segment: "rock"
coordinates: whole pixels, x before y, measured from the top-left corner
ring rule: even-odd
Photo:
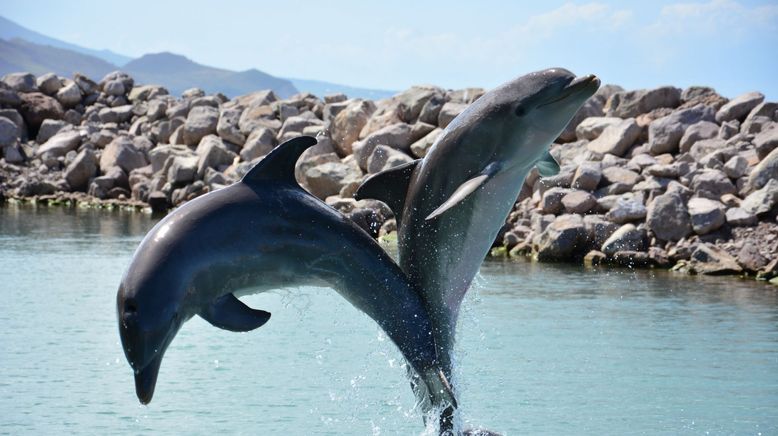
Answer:
[[[747,183],[748,190],[754,190],[759,189],[766,185],[769,181],[778,179],[778,147],[772,151],[753,168],[750,174]]]
[[[337,153],[341,156],[346,156],[352,154],[352,144],[358,140],[360,132],[366,125],[371,115],[375,112],[376,108],[375,104],[371,101],[355,100],[337,114],[332,123],[330,129],[330,134]]]
[[[580,165],[576,170],[571,185],[572,188],[588,191],[594,191],[599,184],[602,177],[602,172],[597,164],[591,163],[586,163]]]
[[[414,160],[404,153],[387,146],[379,145],[373,151],[368,159],[367,170],[370,175],[396,166],[411,162]]]
[[[149,195],[147,201],[153,212],[158,213],[162,213],[168,210],[169,205],[167,197],[164,192],[158,191],[152,191]]]
[[[90,178],[94,177],[98,169],[98,165],[97,157],[91,149],[85,147],[67,167],[64,173],[65,179],[72,191],[85,191],[88,186]]]
[[[220,138],[215,135],[208,135],[203,138],[197,146],[196,153],[199,157],[197,172],[198,177],[202,179],[205,175],[206,169],[211,168],[216,169],[220,166],[226,166],[232,164],[237,156],[236,154],[228,150]]]
[[[586,230],[582,218],[578,215],[560,215],[539,235],[536,250],[536,255],[539,260],[564,260],[582,253],[586,248]]]
[[[469,104],[475,101],[482,96],[486,91],[482,88],[465,88],[457,90],[447,92],[446,96],[448,100],[456,103],[460,103]]]
[[[762,160],[778,147],[778,128],[773,128],[761,132],[754,137],[753,142],[755,146],[758,158]]]
[[[693,271],[699,274],[711,275],[738,274],[742,272],[742,269],[734,258],[725,251],[715,246],[703,243],[698,245],[695,251],[691,254],[690,265]]]
[[[689,150],[690,157],[698,161],[702,160],[705,156],[715,152],[720,151],[726,148],[726,141],[718,138],[711,138],[713,139],[701,140],[694,143]]]
[[[69,82],[56,92],[55,97],[63,106],[68,108],[73,107],[81,103],[82,97],[81,91],[77,84],[73,82]]]
[[[55,193],[59,189],[56,185],[49,181],[32,178],[25,178],[18,189],[18,195],[22,197],[27,197],[41,195],[50,195]]]
[[[191,109],[183,126],[183,140],[186,145],[195,145],[199,143],[201,139],[207,135],[216,133],[216,129],[219,117],[219,110],[212,107],[206,106],[199,106]]]
[[[319,154],[310,154],[309,151],[319,145],[316,145],[302,154],[296,163],[295,168],[295,177],[302,186],[309,190],[309,186],[306,178],[306,174],[308,170],[318,165],[326,163],[341,163],[340,159],[333,149],[332,151]]]
[[[414,86],[393,97],[400,103],[401,113],[401,119],[407,123],[413,123],[418,119],[424,105],[432,98],[436,96],[442,97],[444,91],[439,88],[427,85]]]
[[[331,162],[318,165],[311,168],[306,171],[305,176],[310,192],[317,197],[321,199],[325,199],[329,196],[338,194],[342,188],[352,181],[361,179],[361,175],[356,169],[349,165],[338,162]]]
[[[242,112],[238,109],[234,108],[229,108],[221,111],[217,125],[217,134],[223,139],[237,145],[243,145],[246,141],[246,136],[242,133],[238,127],[239,120]]]
[[[124,85],[121,81],[113,80],[108,82],[103,86],[103,90],[106,94],[116,96],[120,96],[125,94],[125,89]]]
[[[704,169],[695,175],[689,187],[700,196],[718,200],[722,195],[735,193],[736,189],[725,173],[719,170],[713,169]]]
[[[573,116],[569,123],[565,127],[555,142],[566,143],[576,141],[576,129],[586,118],[600,117],[604,116],[602,108],[611,88],[607,85],[598,90],[595,95],[585,101],[584,103]],[[619,88],[619,92],[624,89]]]
[[[611,256],[620,251],[645,251],[647,247],[647,238],[645,230],[641,230],[637,228],[632,224],[624,224],[609,237],[602,245],[601,251],[607,255]]]
[[[563,206],[566,213],[579,214],[584,214],[592,210],[597,205],[597,201],[594,196],[587,192],[578,190],[575,190],[564,195],[561,200]]]
[[[768,263],[768,259],[761,255],[757,247],[751,244],[744,244],[744,245],[737,254],[737,261],[743,268],[752,272],[757,272],[765,267]]]
[[[424,105],[419,115],[418,121],[433,125],[437,125],[440,112],[446,101],[445,97],[440,95],[433,95]]]
[[[310,118],[303,116],[292,116],[284,121],[280,130],[278,133],[277,138],[280,142],[284,142],[284,141],[300,135],[305,128],[312,126],[322,126],[322,121],[315,118]]]
[[[603,169],[602,172],[603,179],[606,184],[621,184],[629,186],[629,190],[642,179],[642,176],[635,172],[616,166],[612,166]]]
[[[733,99],[721,107],[718,111],[715,116],[716,121],[720,124],[735,119],[743,121],[749,113],[758,105],[764,101],[764,95],[758,92],[748,92],[750,93],[743,94]]]
[[[188,157],[172,156],[169,161],[167,172],[167,181],[172,184],[177,185],[185,184],[193,182],[197,173],[199,158],[195,156]]]
[[[411,152],[415,157],[420,158],[424,157],[428,151],[432,146],[435,142],[444,129],[440,128],[436,128],[430,132],[422,138],[411,144],[410,148]]]
[[[714,110],[718,110],[722,106],[727,103],[727,99],[719,95],[712,87],[692,86],[684,90],[681,95],[681,99],[682,103],[681,108],[692,107],[701,104],[712,107]]]
[[[615,223],[620,224],[636,221],[641,221],[647,217],[647,209],[641,202],[631,199],[626,199],[620,198],[616,203],[614,207],[609,210],[606,215],[607,218]]]
[[[610,126],[621,124],[623,120],[621,118],[613,117],[607,117],[595,116],[593,117],[589,117],[585,119],[575,128],[575,132],[577,139],[593,140],[600,136],[605,129]]]
[[[81,136],[79,132],[75,131],[67,131],[58,134],[52,137],[37,150],[37,156],[41,157],[44,161],[50,157],[56,158],[64,155],[68,152],[77,148],[81,141]]]
[[[33,92],[34,93],[21,94],[21,101],[19,111],[21,114],[30,130],[30,134],[35,134],[42,123],[46,119],[63,119],[64,111],[60,103],[56,100],[41,93]]]
[[[649,230],[661,240],[670,241],[677,241],[687,236],[692,232],[691,223],[686,205],[682,196],[675,192],[670,192],[657,196],[649,205],[647,209],[646,225]]]
[[[743,156],[737,155],[729,159],[725,164],[723,170],[727,176],[733,179],[737,179],[744,176],[748,173],[748,162]]]
[[[276,146],[275,136],[270,129],[260,127],[251,132],[251,133],[245,141],[245,143],[240,153],[241,159],[245,162],[249,162],[254,160],[269,153]]]
[[[451,101],[444,104],[441,109],[438,116],[437,125],[442,128],[447,127],[449,123],[468,107],[468,104],[459,103],[451,102]]]
[[[49,96],[54,95],[60,89],[62,85],[59,77],[55,74],[51,73],[47,73],[37,78],[36,83],[39,91]]]
[[[0,147],[8,146],[16,143],[18,139],[20,133],[19,129],[15,123],[8,119],[0,116]]]
[[[603,215],[587,215],[583,218],[587,236],[588,245],[595,247],[601,247],[602,245],[620,226],[617,224],[605,219]]]
[[[62,130],[67,124],[67,123],[61,120],[45,119],[39,129],[38,134],[36,138],[36,142],[42,144]]]
[[[135,102],[146,101],[161,96],[170,94],[167,89],[158,85],[145,85],[141,86],[133,86],[128,95],[128,101]],[[150,199],[154,192],[149,194]]]
[[[720,202],[704,198],[695,197],[689,200],[688,205],[688,210],[690,217],[692,228],[694,232],[700,235],[706,234],[718,229],[726,222],[726,218],[724,206]]]
[[[679,150],[683,153],[689,152],[691,146],[699,140],[715,138],[719,132],[719,126],[711,121],[700,121],[688,127],[685,131],[679,142]]]
[[[609,98],[604,108],[605,114],[609,116],[623,118],[635,117],[641,114],[644,114],[658,108],[676,108],[680,103],[680,89],[668,86],[647,90],[640,90],[621,92],[616,93]]]
[[[19,73],[11,73],[3,76],[2,81],[15,91],[22,93],[30,93],[38,91],[35,75],[25,72],[21,72]]]
[[[713,108],[707,106],[699,105],[694,107],[676,111],[669,115],[655,120],[650,123],[648,129],[648,149],[651,154],[656,155],[664,153],[673,152],[678,149],[679,143],[688,128],[693,125],[702,121],[706,121],[711,122],[714,118]]]
[[[637,124],[634,119],[630,118],[622,121],[621,123],[608,126],[602,132],[595,140],[590,142],[586,147],[593,152],[603,154],[609,153],[618,156],[623,156],[626,151],[633,145],[639,136],[642,130]]]
[[[17,143],[2,146],[2,156],[8,164],[22,164],[25,160],[25,156],[22,152],[20,147]],[[0,191],[0,197],[3,197],[1,189]]]
[[[586,266],[596,266],[605,263],[607,256],[603,253],[599,251],[595,250],[590,250],[584,257],[583,261]]]
[[[120,167],[124,172],[128,173],[134,169],[149,165],[144,153],[136,149],[133,142],[129,137],[120,136],[111,141],[103,151],[100,158],[99,165],[101,171],[105,172],[112,167]]]
[[[569,189],[558,187],[553,187],[543,192],[539,206],[539,207],[544,213],[551,214],[558,214],[563,210],[564,206],[562,200],[570,191]]]
[[[353,144],[353,153],[359,165],[363,170],[367,169],[367,162],[373,151],[379,145],[384,145],[399,150],[408,151],[411,144],[411,126],[404,123],[397,123],[385,127],[376,131],[357,143]]]
[[[741,208],[754,215],[760,215],[770,212],[778,203],[778,180],[774,179],[770,179],[762,188],[749,194],[741,203]]]

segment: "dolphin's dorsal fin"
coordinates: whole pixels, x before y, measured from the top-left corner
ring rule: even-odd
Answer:
[[[295,164],[302,153],[313,145],[317,144],[317,140],[313,137],[309,136],[300,136],[289,140],[277,146],[261,160],[243,177],[241,181],[248,184],[259,181],[274,180],[282,180],[291,182],[297,184],[294,175]]]
[[[447,200],[426,217],[426,220],[430,220],[438,216],[459,203],[494,176],[502,166],[499,162],[493,162],[488,165],[476,176],[468,180],[461,184]]]
[[[556,175],[560,172],[560,167],[558,163],[555,159],[551,154],[550,151],[546,151],[536,164],[539,174],[543,177],[548,177]]]
[[[253,330],[265,324],[269,319],[271,315],[269,312],[251,308],[243,303],[236,297],[232,293],[228,293],[217,299],[209,306],[199,314],[200,316],[216,327],[230,331],[239,332],[245,332]]]
[[[358,200],[369,198],[379,200],[387,204],[394,213],[399,227],[401,218],[404,208],[405,200],[410,180],[414,170],[421,160],[420,159],[388,169],[368,177],[359,187],[353,197]]]

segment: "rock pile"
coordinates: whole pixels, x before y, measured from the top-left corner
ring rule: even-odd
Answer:
[[[374,236],[394,230],[391,211],[379,201],[353,200],[353,194],[365,176],[423,157],[447,124],[484,93],[482,89],[445,90],[434,86],[415,86],[391,98],[377,101],[350,99],[341,94],[319,98],[306,92],[281,100],[271,91],[259,91],[230,100],[220,94],[208,95],[201,89],[189,89],[179,99],[160,86],[135,84],[133,78],[116,71],[96,82],[77,73],[72,79],[49,74],[37,77],[27,73],[8,74],[0,82],[0,197],[64,198],[85,201],[116,201],[149,206],[162,211],[238,180],[253,164],[281,142],[302,134],[317,136],[320,143],[305,153],[296,164],[296,177],[304,188],[349,216]],[[496,243],[509,256],[531,255],[541,260],[575,260],[670,267],[701,273],[761,272],[764,277],[775,275],[778,249],[778,104],[764,101],[763,94],[749,93],[729,101],[710,88],[692,87],[685,90],[669,87],[628,92],[614,86],[605,86],[584,105],[551,149],[563,168],[558,176],[541,179],[534,170],[526,180],[522,194]]]

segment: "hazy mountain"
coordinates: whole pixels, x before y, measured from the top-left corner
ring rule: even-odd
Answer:
[[[98,58],[68,50],[44,45],[40,45],[19,39],[8,40],[0,40],[0,75],[21,71],[30,72],[36,75],[52,72],[65,77],[72,77],[74,73],[79,72],[91,78],[98,80],[108,73],[118,69],[118,67]]]
[[[31,30],[0,16],[0,39],[10,40],[15,38],[19,38],[33,43],[71,50],[76,52],[93,56],[118,66],[122,66],[133,58],[107,50],[96,50],[83,47],[53,38],[47,36]]]
[[[168,88],[173,94],[179,94],[189,88],[198,87],[209,92],[220,92],[230,97],[244,94],[261,89],[272,89],[282,98],[290,96],[298,92],[294,86],[289,80],[275,77],[254,69],[241,72],[237,72],[201,65],[183,56],[165,52],[145,55],[126,64],[121,70],[129,74],[139,83],[150,83],[161,84]]]
[[[296,88],[303,92],[309,92],[317,96],[322,97],[328,94],[343,93],[349,97],[371,99],[375,100],[387,98],[396,94],[396,91],[361,88],[321,81],[291,78],[289,79]]]

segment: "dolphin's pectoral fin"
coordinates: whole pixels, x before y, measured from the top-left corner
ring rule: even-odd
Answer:
[[[265,324],[269,319],[271,314],[265,311],[251,308],[242,302],[231,293],[218,298],[213,303],[200,313],[200,316],[216,327],[230,331],[239,332],[245,332],[253,330]]]
[[[297,185],[294,174],[295,166],[298,159],[303,152],[317,143],[316,138],[309,136],[300,136],[289,140],[277,146],[244,175],[241,181],[248,184],[269,180],[280,180],[289,182]]]
[[[382,171],[367,178],[359,187],[354,196],[355,199],[360,200],[369,198],[379,200],[387,204],[394,213],[398,224],[399,225],[411,176],[421,159],[417,160]]]
[[[543,177],[548,177],[556,175],[560,172],[560,167],[558,163],[550,153],[549,151],[546,151],[544,155],[541,158],[536,164],[539,174]]]
[[[459,203],[485,183],[498,172],[501,166],[498,162],[492,162],[478,175],[468,180],[458,187],[451,196],[442,204],[426,217],[426,220],[431,220]]]

